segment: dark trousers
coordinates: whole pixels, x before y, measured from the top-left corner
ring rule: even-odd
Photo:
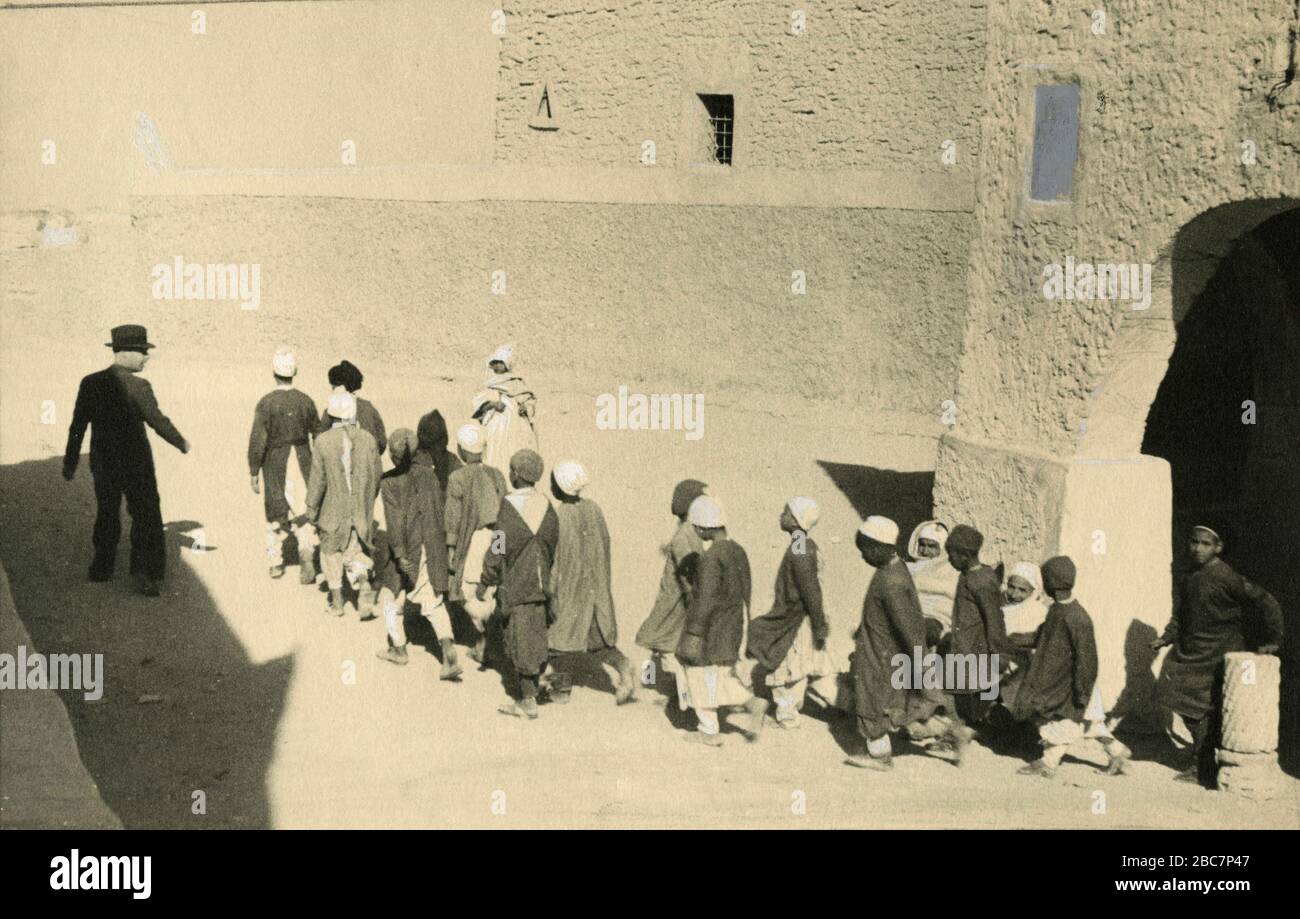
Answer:
[[[534,686],[548,659],[546,603],[527,603],[513,606],[504,618],[504,642],[506,651],[517,674],[522,678],[531,678]]]
[[[1193,738],[1193,756],[1198,780],[1202,786],[1213,788],[1217,782],[1217,761],[1216,754],[1220,736],[1220,720],[1218,711],[1211,711],[1201,718],[1196,719],[1184,717],[1184,722]]]
[[[130,573],[161,581],[165,574],[166,550],[159,496],[153,470],[126,473],[120,470],[99,468],[92,470],[97,504],[97,514],[93,532],[94,558],[91,569],[100,574],[111,574],[115,564],[118,543],[121,535],[120,508],[124,496],[131,519],[131,548]]]
[[[977,693],[953,693],[957,717],[968,727],[977,727],[986,719],[996,700],[983,698]]]
[[[297,446],[289,445],[274,446],[268,449],[262,465],[264,504],[265,517],[268,523],[279,523],[287,528],[290,520],[290,507],[284,496],[289,461],[294,459],[295,453],[304,484],[308,481],[310,476],[310,450],[307,444]]]
[[[1224,665],[1220,663],[1215,672],[1211,688],[1209,709],[1199,719],[1182,715],[1184,723],[1192,735],[1194,744],[1193,751],[1198,780],[1205,787],[1214,788],[1217,784],[1217,749],[1221,741]]]

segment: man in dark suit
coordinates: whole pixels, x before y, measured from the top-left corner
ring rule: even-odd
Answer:
[[[113,364],[109,368],[86,376],[80,384],[64,458],[63,477],[70,482],[75,474],[87,425],[93,426],[90,461],[97,502],[97,515],[93,533],[94,557],[89,573],[90,581],[108,581],[112,576],[121,529],[119,515],[123,496],[132,520],[130,570],[140,594],[156,597],[165,572],[165,541],[153,459],[144,424],[183,453],[189,453],[189,443],[160,411],[150,384],[136,375],[146,366],[152,345],[142,325],[123,325],[112,329]]]

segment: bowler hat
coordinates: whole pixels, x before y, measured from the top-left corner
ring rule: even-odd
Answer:
[[[148,341],[146,329],[143,325],[128,324],[115,327],[111,330],[111,342],[105,344],[115,350],[146,350],[157,347]]]

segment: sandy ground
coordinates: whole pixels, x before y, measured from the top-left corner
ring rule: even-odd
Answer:
[[[461,685],[437,682],[437,661],[426,647],[415,647],[406,669],[380,662],[383,624],[327,618],[320,590],[266,577],[260,498],[250,492],[243,455],[254,401],[268,387],[269,355],[160,349],[147,372],[164,409],[194,445],[187,457],[154,440],[170,554],[164,598],[146,601],[128,590],[125,538],[116,582],[86,583],[93,500],[86,461],[72,485],[59,478],[60,455],[77,380],[108,360],[98,341],[53,343],[27,335],[10,311],[0,352],[1,558],[8,569],[20,613],[39,649],[105,653],[107,689],[98,703],[64,694],[84,759],[106,801],[128,827],[582,826],[1295,827],[1300,824],[1300,795],[1263,805],[1173,783],[1168,762],[1141,760],[1130,777],[1106,778],[1087,763],[1068,763],[1054,781],[1016,777],[1017,758],[977,747],[963,769],[923,755],[901,756],[891,775],[865,774],[840,764],[853,735],[849,720],[808,718],[798,731],[768,730],[756,746],[732,732],[718,751],[682,743],[684,722],[653,688],[634,706],[615,708],[607,675],[584,678],[568,707],[545,706],[539,721],[526,724],[494,713],[505,693],[498,673],[471,669]],[[775,521],[786,497],[807,493],[822,502],[822,520],[814,534],[825,552],[833,650],[845,661],[869,572],[852,549],[852,533],[864,512],[887,512],[906,525],[928,512],[937,423],[902,415],[845,417],[834,407],[751,399],[707,400],[704,438],[692,443],[676,432],[599,431],[594,424],[594,394],[568,390],[558,376],[534,375],[542,399],[541,440],[548,464],[567,455],[585,461],[611,529],[621,646],[640,661],[631,639],[653,600],[661,567],[660,546],[670,536],[669,492],[683,476],[702,477],[729,510],[732,535],[749,551],[755,574],[755,608],[766,610],[783,538]],[[460,424],[478,380],[476,367],[453,379],[429,378],[419,367],[364,365],[367,395],[392,427],[409,426],[433,406]],[[299,350],[304,388],[319,401],[325,393],[324,369],[335,355]],[[45,399],[56,400],[57,423],[40,423]],[[206,795],[206,815],[191,813],[196,790]]]

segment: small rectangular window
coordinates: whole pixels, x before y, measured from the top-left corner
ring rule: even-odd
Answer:
[[[1076,83],[1039,85],[1035,92],[1035,117],[1031,182],[1031,198],[1038,201],[1058,202],[1071,200],[1073,176],[1078,150],[1080,88]]]
[[[731,165],[734,134],[734,96],[729,94],[698,94],[707,114],[711,136],[712,155],[710,161],[722,165]]]

